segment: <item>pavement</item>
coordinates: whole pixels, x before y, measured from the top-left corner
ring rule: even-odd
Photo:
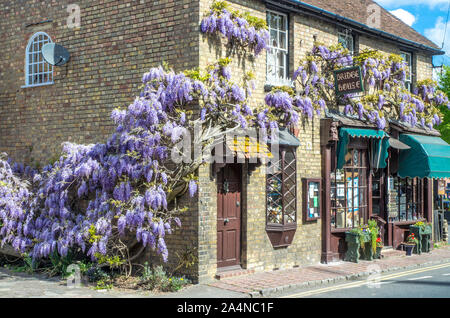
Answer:
[[[284,294],[277,296],[283,298],[341,298],[345,299],[362,298],[382,298],[386,299],[399,298],[450,298],[450,263],[435,265],[404,271],[374,275],[368,279],[362,279],[358,281],[340,283],[325,287],[317,288],[305,289]]]
[[[312,266],[267,272],[255,273],[244,272],[246,275],[223,278],[206,285],[198,285],[190,286],[176,293],[169,293],[161,294],[141,291],[113,289],[98,291],[88,287],[68,288],[66,282],[58,279],[49,279],[42,275],[32,275],[12,272],[6,269],[0,268],[0,298],[133,298],[250,298],[278,297],[283,294],[288,294],[304,289],[329,286],[333,284],[342,283],[361,279],[375,273],[383,273],[415,269],[437,264],[450,263],[450,245],[434,249],[429,253],[407,257],[404,252],[392,250],[383,252],[384,257],[380,260],[368,261],[362,261],[358,263],[344,262],[338,262],[330,264],[317,264]]]
[[[355,280],[370,276],[376,273],[384,273],[411,269],[450,262],[450,245],[434,249],[429,253],[424,253],[420,255],[406,256],[404,251],[390,250],[384,251],[382,259],[367,261],[362,260],[358,263],[346,262],[339,262],[328,264],[319,264],[306,267],[258,273],[242,276],[232,277],[213,282],[210,286],[218,288],[241,293],[254,298],[263,297],[275,297],[282,293],[286,293],[303,288],[308,288],[328,285],[350,280]]]

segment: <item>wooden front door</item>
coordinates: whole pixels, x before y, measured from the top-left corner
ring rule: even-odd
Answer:
[[[239,265],[240,263],[241,235],[241,166],[237,164],[230,164],[221,169],[217,176],[218,188],[217,202],[217,264],[218,268]]]

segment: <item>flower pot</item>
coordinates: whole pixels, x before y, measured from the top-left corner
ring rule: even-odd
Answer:
[[[383,246],[378,247],[377,245],[376,250],[376,252],[374,258],[377,259],[381,259],[381,252],[383,248]]]
[[[345,240],[347,243],[347,249],[344,260],[347,261],[358,263],[358,262],[360,255],[359,251],[360,247],[360,243],[358,234],[353,233],[349,232],[346,232],[346,235]]]
[[[405,244],[406,255],[408,256],[412,256],[412,253],[414,249],[415,245],[413,245]]]

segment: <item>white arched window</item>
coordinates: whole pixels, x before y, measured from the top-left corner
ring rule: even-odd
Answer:
[[[25,86],[37,86],[42,85],[53,84],[53,66],[47,63],[44,59],[42,53],[42,46],[48,43],[52,43],[50,36],[44,32],[36,32],[30,39],[27,46],[26,51],[25,79]]]

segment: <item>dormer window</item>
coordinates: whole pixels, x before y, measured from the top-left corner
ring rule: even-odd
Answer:
[[[50,36],[43,32],[38,32],[33,35],[30,39],[27,46],[26,51],[25,78],[25,87],[29,87],[53,84],[53,66],[47,63],[44,59],[42,53],[42,47],[48,43],[52,43]]]

